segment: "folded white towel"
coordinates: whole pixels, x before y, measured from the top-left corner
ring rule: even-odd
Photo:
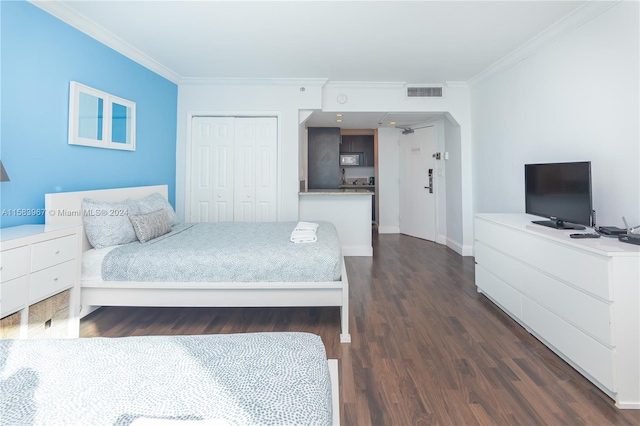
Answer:
[[[317,237],[316,233],[319,226],[317,223],[303,222],[299,222],[294,229],[291,234],[290,238],[292,242],[297,243],[308,243],[317,241]]]
[[[308,222],[298,222],[298,223],[294,229],[294,231],[306,231],[310,230],[314,232],[314,234],[317,230],[320,224]]]
[[[295,235],[297,236],[292,235],[290,240],[294,243],[309,243],[316,242],[317,240],[317,236],[315,235]]]

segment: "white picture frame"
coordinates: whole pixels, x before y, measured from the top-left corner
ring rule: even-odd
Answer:
[[[117,97],[74,81],[70,81],[68,144],[110,149],[136,151],[136,102]]]

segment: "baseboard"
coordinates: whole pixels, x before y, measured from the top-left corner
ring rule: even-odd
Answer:
[[[436,243],[440,244],[447,245],[447,237],[443,235],[437,235],[436,238]]]
[[[449,238],[447,238],[446,241],[446,245],[450,248],[455,251],[462,256],[474,256],[474,250],[473,246],[465,246],[456,241]]]
[[[379,224],[378,229],[378,233],[381,234],[396,234],[400,233],[400,229],[399,227],[387,226],[380,226]]]
[[[627,409],[640,410],[640,403],[634,402],[627,403],[621,402],[619,402],[615,405],[620,409]]]
[[[101,308],[101,306],[92,306],[86,305],[88,306],[81,306],[81,310],[79,315],[81,319],[95,311]]]
[[[373,246],[355,245],[343,245],[342,250],[343,256],[364,256],[369,257],[373,256]]]
[[[476,256],[475,255],[474,247],[472,244],[471,246],[467,245],[468,246],[463,246],[463,256],[472,257]]]

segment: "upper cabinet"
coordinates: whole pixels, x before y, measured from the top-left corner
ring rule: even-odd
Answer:
[[[363,153],[360,166],[369,167],[374,167],[374,135],[342,135],[342,142],[340,146],[340,153]]]

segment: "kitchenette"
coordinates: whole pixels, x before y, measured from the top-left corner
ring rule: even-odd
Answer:
[[[376,215],[375,154],[375,130],[352,131],[331,127],[308,127],[308,140],[307,179],[301,183],[299,198],[299,219],[305,221],[322,220],[334,223],[337,229],[345,256],[372,256],[373,252],[371,234]]]

